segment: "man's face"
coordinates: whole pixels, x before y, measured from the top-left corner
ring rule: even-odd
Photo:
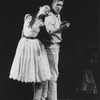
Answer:
[[[56,1],[52,6],[54,10],[56,13],[60,13],[61,10],[63,6],[63,2],[61,1]]]

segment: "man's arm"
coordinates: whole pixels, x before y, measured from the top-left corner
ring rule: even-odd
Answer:
[[[60,28],[56,29],[55,28],[55,22],[53,17],[51,13],[51,16],[46,17],[45,20],[45,24],[47,32],[51,34],[60,33],[64,30],[69,27],[70,23],[66,22],[68,21],[63,21],[61,25],[60,24]]]
[[[60,28],[56,29],[55,31],[51,32],[51,34],[60,33],[64,30],[68,28],[70,24],[71,23],[66,23],[65,25],[61,25]]]

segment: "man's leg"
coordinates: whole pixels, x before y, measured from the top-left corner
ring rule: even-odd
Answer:
[[[49,79],[48,86],[48,100],[57,100],[57,82],[51,79],[50,81]]]
[[[51,73],[51,78],[48,82],[48,100],[57,100],[57,79],[59,74],[58,71],[58,64],[59,52],[59,48],[54,48],[56,47],[52,48],[51,50],[49,49],[47,49],[47,53],[49,61]]]

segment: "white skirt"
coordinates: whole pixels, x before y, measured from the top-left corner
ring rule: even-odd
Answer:
[[[48,60],[47,54],[43,44],[37,39],[27,39],[23,37],[22,37],[19,42],[17,47],[15,55],[11,68],[9,78],[23,82],[39,82],[49,80],[51,78],[51,74]]]

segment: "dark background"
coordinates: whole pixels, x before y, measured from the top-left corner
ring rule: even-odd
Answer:
[[[62,36],[63,40],[61,44],[60,42],[61,47],[60,54],[59,66],[59,70],[60,74],[58,80],[58,98],[60,99],[64,99],[73,98],[71,99],[78,98],[82,98],[87,96],[87,94],[81,93],[75,90],[78,88],[79,81],[82,77],[82,72],[87,69],[87,68],[92,70],[97,87],[98,91],[98,94],[94,95],[89,95],[90,98],[98,98],[100,99],[99,93],[100,89],[99,82],[99,62],[98,64],[99,58],[99,41],[98,12],[98,4],[97,0],[65,0],[64,6],[61,13],[62,17],[61,16],[62,20],[67,20],[71,23],[70,28],[69,28],[63,32]],[[0,100],[32,100],[33,96],[32,84],[27,84],[15,81],[9,79],[9,74],[11,66],[14,56],[17,45],[18,42],[21,36],[21,33],[23,25],[23,19],[25,14],[28,13],[36,13],[38,10],[39,6],[46,4],[50,5],[52,1],[50,0],[1,0],[0,3],[0,54],[0,84]],[[89,63],[93,57],[93,62],[94,63],[90,64]],[[97,56],[97,58],[94,58],[95,53]],[[94,62],[96,61],[97,63]]]

